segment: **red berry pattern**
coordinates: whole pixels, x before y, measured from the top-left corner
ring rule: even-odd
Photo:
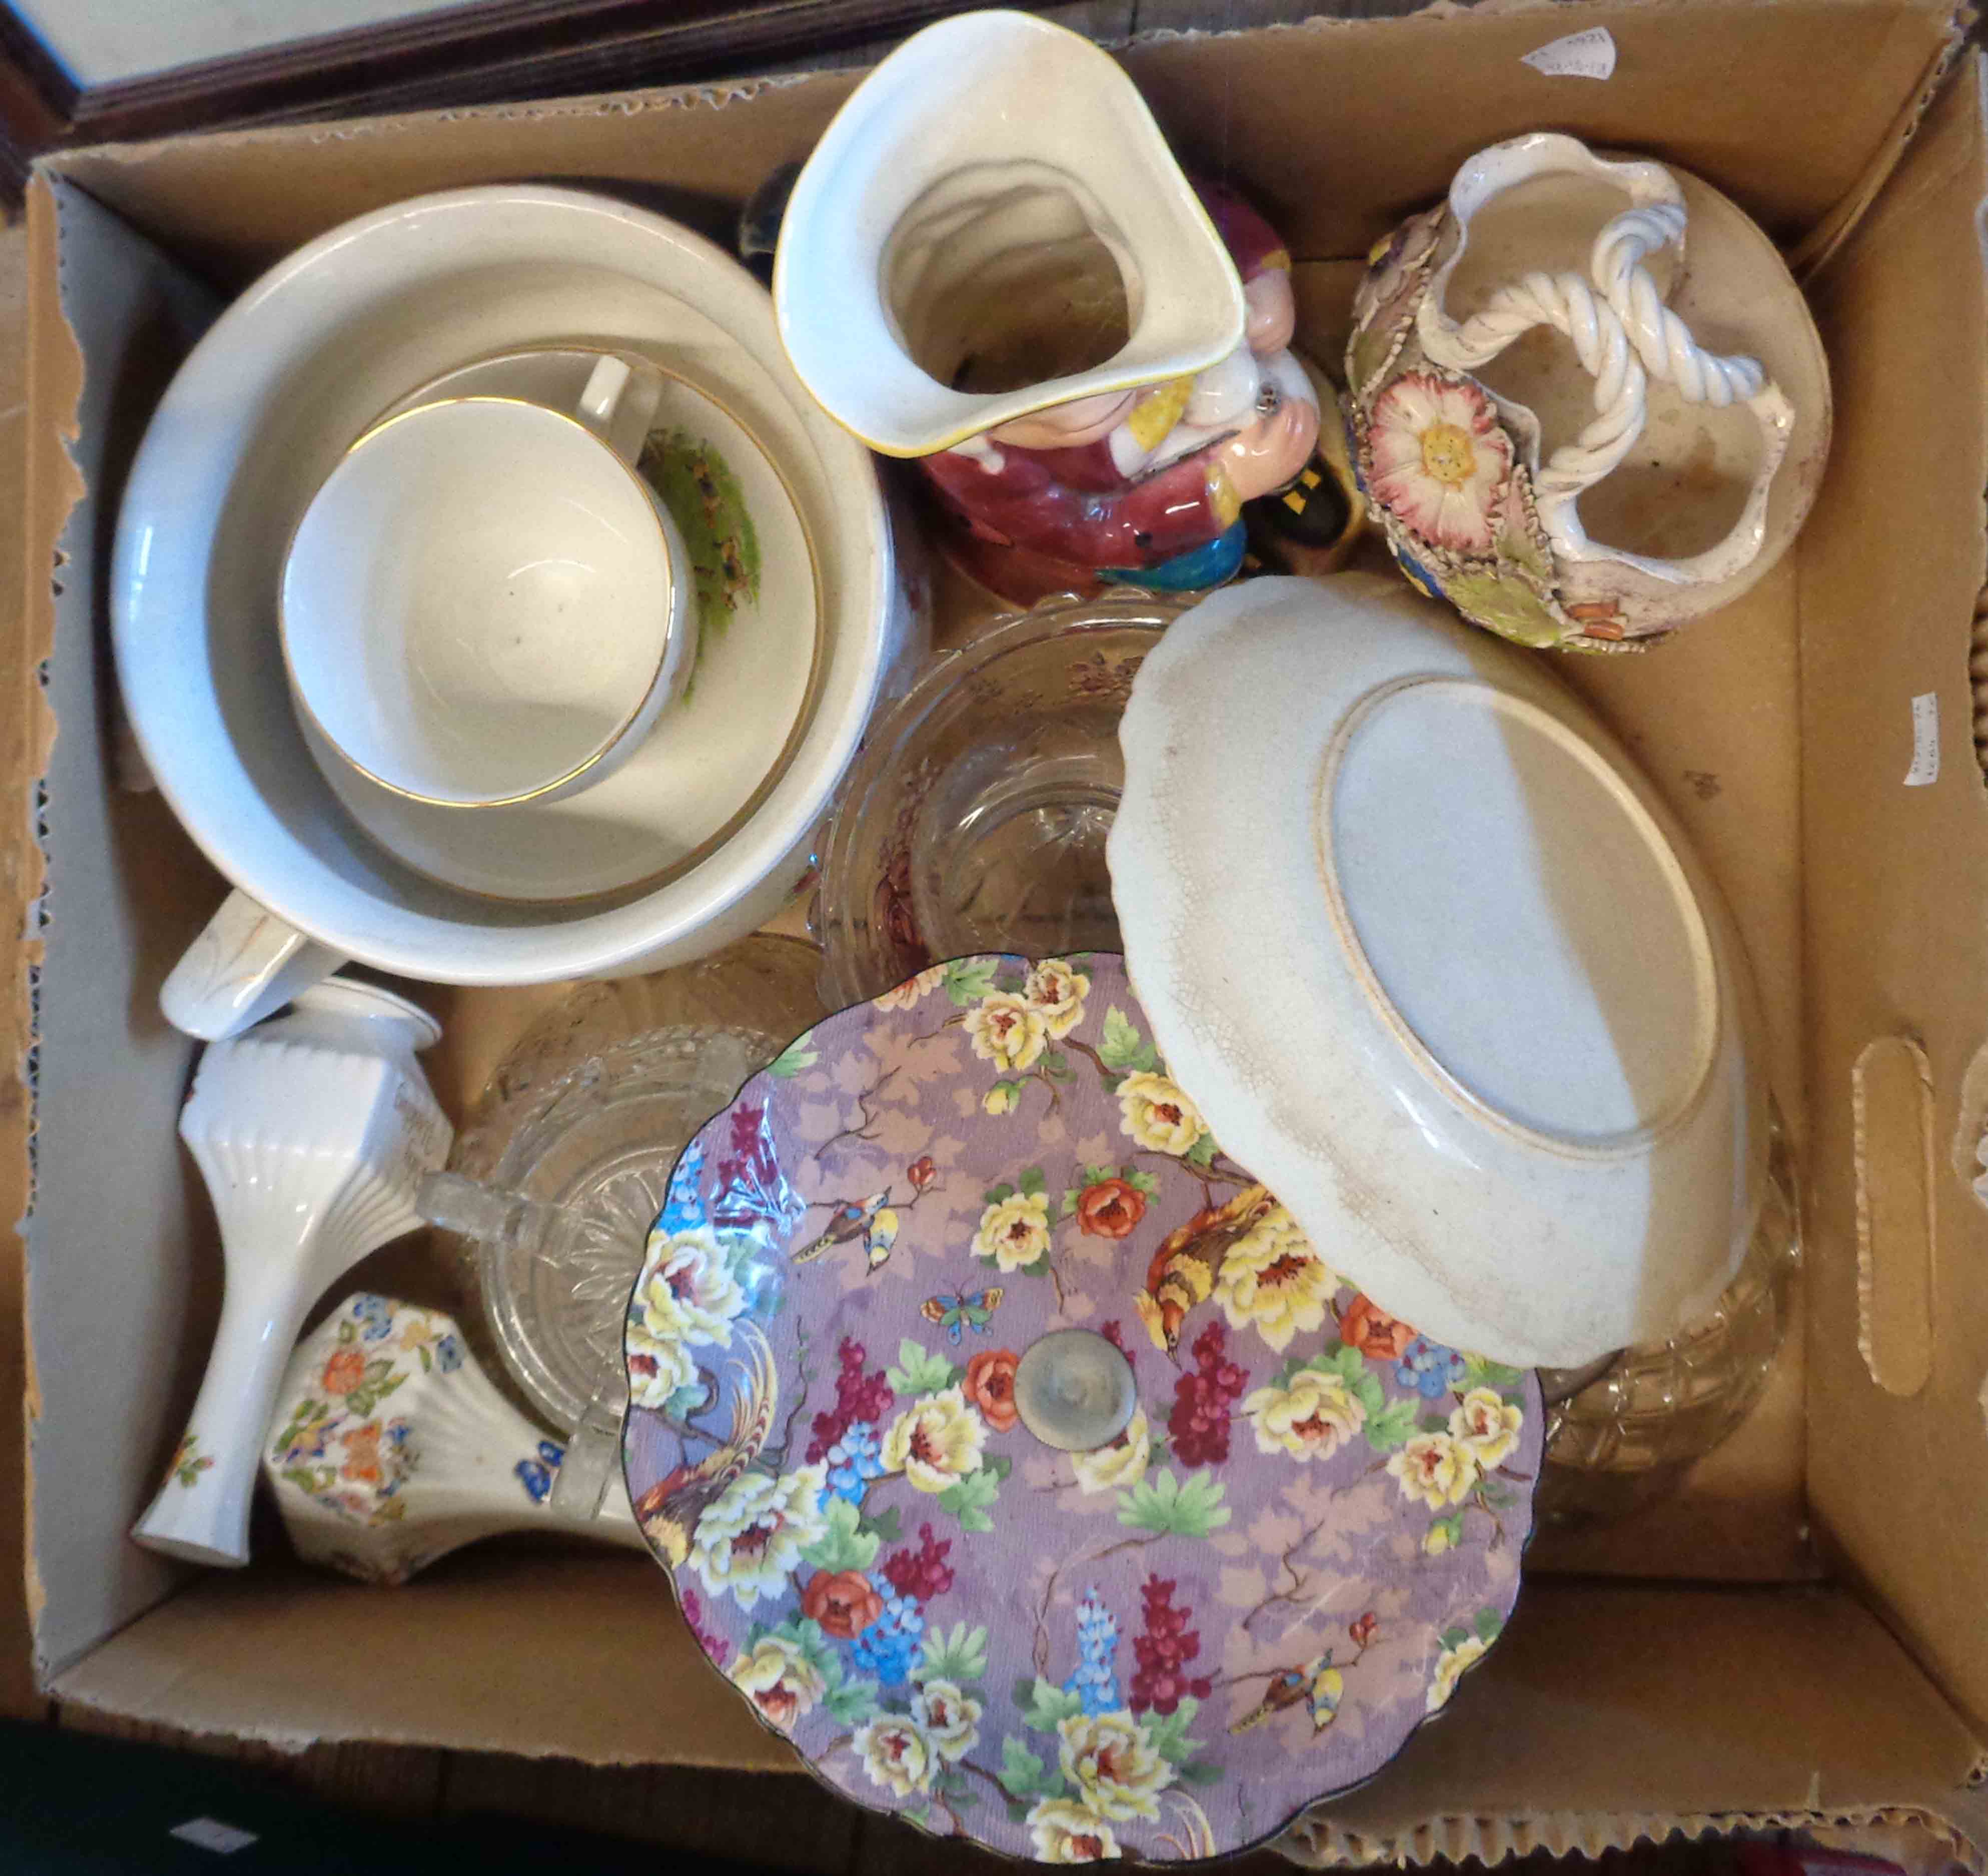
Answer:
[[[915,1550],[907,1547],[891,1553],[881,1563],[881,1573],[898,1595],[926,1603],[952,1588],[955,1573],[946,1560],[952,1542],[938,1540],[929,1523],[920,1526],[918,1546]]]
[[[1191,1346],[1195,1368],[1182,1374],[1176,1383],[1175,1404],[1168,1422],[1175,1455],[1183,1465],[1199,1466],[1225,1462],[1229,1455],[1230,1411],[1247,1382],[1246,1369],[1226,1360],[1226,1330],[1219,1319],[1209,1321]]]
[[[845,1337],[837,1347],[837,1402],[833,1411],[816,1413],[810,1423],[813,1438],[806,1453],[806,1462],[811,1464],[821,1460],[830,1448],[837,1445],[850,1425],[859,1423],[876,1424],[888,1413],[896,1398],[883,1374],[866,1377],[863,1372],[867,1354],[861,1343]]]
[[[702,1608],[695,1591],[686,1587],[679,1587],[679,1599],[685,1621],[693,1636],[710,1660],[722,1668],[727,1651],[724,1641],[704,1628]]]
[[[1175,1712],[1183,1699],[1206,1699],[1212,1691],[1212,1678],[1189,1676],[1184,1670],[1199,1653],[1199,1632],[1186,1628],[1192,1611],[1172,1604],[1176,1580],[1149,1577],[1141,1587],[1143,1628],[1133,1643],[1137,1667],[1129,1702],[1134,1711],[1151,1710],[1165,1716]]]

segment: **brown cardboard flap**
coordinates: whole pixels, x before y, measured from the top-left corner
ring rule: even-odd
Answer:
[[[1967,1773],[1975,1750],[1969,1735],[1870,1614],[1841,1593],[1787,1590],[1761,1594],[1532,1582],[1504,1638],[1400,1757],[1362,1790],[1314,1813],[1297,1838],[1320,1862],[1473,1854],[1481,1820],[1496,1832],[1543,1825],[1547,1844],[1581,1847],[1589,1831],[1608,1841],[1747,1812],[1826,1817],[1896,1805],[1936,1812]]]
[[[1404,213],[1440,194],[1459,161],[1486,143],[1545,127],[1604,144],[1652,147],[1702,172],[1787,239],[1805,233],[1870,184],[1952,41],[1952,0],[1746,0],[1680,8],[1675,0],[1621,0],[1582,8],[1580,25],[1607,26],[1620,49],[1615,75],[1605,83],[1547,78],[1520,60],[1568,28],[1557,8],[1443,9],[1403,19],[1323,21],[1260,32],[1136,42],[1121,55],[1183,156],[1212,171],[1246,181],[1277,217],[1296,255],[1321,259],[1361,254]],[[860,75],[836,73],[164,141],[73,152],[53,164],[149,234],[221,279],[241,282],[304,239],[365,210],[424,191],[520,177],[649,185],[648,205],[721,236],[736,205],[779,162],[802,158]],[[1404,135],[1399,73],[1406,63],[1441,111]],[[749,136],[719,131],[715,112],[747,97],[754,105]],[[1745,137],[1735,137],[1731,100],[1739,83],[1747,90]],[[1762,147],[1777,153],[1771,168],[1748,157]]]
[[[39,741],[50,709],[62,732],[39,749],[46,796],[37,817],[49,847],[44,891],[29,911],[28,936],[46,948],[38,982],[34,1208],[25,1225],[29,1333],[34,1355],[29,1432],[32,1489],[29,1570],[41,1664],[60,1665],[169,1590],[180,1573],[125,1541],[125,1530],[161,1474],[213,1323],[219,1266],[211,1223],[188,1192],[174,1126],[193,1050],[157,1011],[157,984],[211,908],[213,878],[159,796],[120,793],[110,779],[109,544],[126,468],[171,370],[215,310],[211,299],[170,262],[70,184],[38,185],[30,201],[29,241],[46,255],[60,225],[62,265],[39,271],[29,317],[37,457],[30,475],[36,516],[28,546],[29,643],[48,647],[46,707],[29,691]],[[74,468],[55,439],[75,426]],[[32,879],[40,856],[26,837],[24,875]]]
[[[793,1751],[756,1719],[693,1641],[656,1566],[641,1557],[580,1554],[495,1544],[445,1560],[401,1589],[384,1590],[268,1562],[244,1574],[210,1574],[106,1642],[52,1685],[54,1696],[198,1732],[226,1733],[292,1746],[351,1738],[580,1758],[593,1763],[671,1763],[778,1772],[796,1768]]]
[[[1815,288],[1814,299],[1836,371],[1837,426],[1831,472],[1801,546],[1804,904],[1810,1000],[1810,1498],[1821,1519],[1925,1661],[1972,1714],[1988,1717],[1988,1462],[1978,1396],[1988,1364],[1988,1213],[1943,1161],[1933,1169],[1930,1364],[1922,1387],[1902,1397],[1879,1386],[1861,1354],[1854,1063],[1871,1043],[1898,1037],[1923,1048],[1932,1079],[1934,1139],[1952,1134],[1964,1071],[1988,1031],[1988,796],[1972,748],[1968,657],[1972,611],[1983,578],[1983,489],[1988,479],[1988,417],[1983,393],[1984,292],[1977,218],[1988,180],[1978,57],[1942,98],[1885,195]],[[1929,786],[1906,786],[1914,755],[1914,698],[1937,700],[1939,774]],[[1917,1137],[1897,1128],[1864,1141],[1866,1152],[1919,1153]],[[1912,1169],[1865,1167],[1865,1185],[1910,1186]]]
[[[1857,188],[1897,124],[1903,100],[1917,96],[1950,42],[1952,7],[1945,0],[1900,8],[1875,0],[1746,0],[1692,12],[1689,30],[1678,31],[1679,8],[1669,4],[1584,5],[1571,22],[1564,10],[1443,12],[1399,20],[1325,22],[1224,38],[1135,43],[1123,56],[1182,156],[1248,181],[1302,259],[1361,254],[1405,215],[1440,195],[1460,162],[1486,144],[1534,129],[1559,129],[1601,145],[1648,148],[1715,181],[1783,241],[1804,233]],[[1523,56],[1575,28],[1606,27],[1618,47],[1615,73],[1606,82],[1547,77],[1520,63]],[[1412,65],[1422,109],[1406,135],[1401,88],[1403,66]],[[1743,134],[1735,120],[1734,99],[1745,96]]]
[[[216,279],[239,286],[303,242],[352,217],[416,194],[471,184],[524,180],[576,184],[617,182],[619,194],[704,232],[729,248],[736,207],[779,164],[803,158],[859,75],[833,72],[811,77],[757,81],[185,138],[83,150],[53,159],[50,167],[79,184],[144,232]],[[717,121],[726,105],[749,98],[753,105],[750,133]]]

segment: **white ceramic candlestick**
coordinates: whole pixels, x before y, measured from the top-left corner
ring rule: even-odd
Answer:
[[[221,1322],[194,1412],[158,1494],[132,1534],[148,1547],[190,1560],[236,1567],[248,1561],[248,1521],[258,1450],[298,1328],[315,1300],[369,1252],[422,1224],[412,1199],[421,1177],[445,1161],[452,1134],[415,1060],[415,1052],[438,1039],[439,1026],[411,1002],[370,985],[333,979],[303,992],[289,1013],[206,1050],[179,1128],[207,1184],[221,1226],[225,1278]]]
[[[502,1397],[465,1348],[457,1324],[446,1314],[363,1293],[350,1297],[298,1347],[290,1363],[261,1461],[297,1552],[306,1559],[374,1584],[395,1584],[460,1546],[505,1530],[555,1530],[638,1549],[644,1545],[619,1474],[611,1479],[597,1516],[563,1511],[555,1494],[565,1452]]]

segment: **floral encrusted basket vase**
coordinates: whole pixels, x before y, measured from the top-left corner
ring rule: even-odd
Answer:
[[[942,517],[946,551],[968,573],[1015,604],[1118,583],[1159,591],[1206,589],[1232,576],[1245,555],[1242,502],[1293,485],[1311,463],[1320,417],[1316,394],[1290,346],[1295,316],[1288,255],[1280,236],[1238,194],[1184,175],[1131,79],[1108,53],[1063,27],[997,8],[960,15],[919,32],[881,64],[845,103],[796,179],[780,225],[773,292],[783,343],[806,388],[834,418],[884,455],[916,459]]]
[[[1408,219],[1375,250],[1356,296],[1347,359],[1348,431],[1361,486],[1398,562],[1419,587],[1446,598],[1471,620],[1527,645],[1610,651],[1641,645],[1737,598],[1769,572],[1799,531],[1821,481],[1831,427],[1827,363],[1800,290],[1766,235],[1726,198],[1695,177],[1652,161],[1608,161],[1567,136],[1537,133],[1482,150],[1460,167],[1443,204]]]
[[[1158,1056],[1116,955],[1036,961],[983,955],[937,965],[803,1036],[704,1129],[678,1164],[628,1314],[625,1471],[634,1509],[707,1655],[759,1716],[847,1796],[942,1834],[1046,1862],[1200,1857],[1239,1851],[1380,1769],[1496,1639],[1516,1600],[1543,1433],[1534,1376],[1430,1343],[1344,1283],[1271,1194],[1224,1154]]]

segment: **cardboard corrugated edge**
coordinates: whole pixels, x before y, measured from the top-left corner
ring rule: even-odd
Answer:
[[[26,404],[27,231],[19,224],[0,234],[0,558],[23,566],[29,482],[25,456],[32,428]],[[0,1551],[25,1553],[25,1441],[18,1415],[27,1394],[24,1256],[19,1232],[0,1259]],[[25,1081],[28,1015],[25,975],[17,969],[11,995],[5,997],[8,1069],[0,1083],[0,1216],[17,1220],[26,1209],[27,1143],[29,1106]],[[31,1664],[31,1619],[24,1579],[19,1594],[0,1597],[0,1713],[29,1716],[42,1709]],[[24,816],[29,811],[29,696],[24,678],[0,711],[0,766]],[[5,864],[5,895],[17,937],[25,930],[27,886],[22,860],[11,846]],[[25,581],[7,595],[0,630],[10,647],[22,644]]]
[[[1424,1861],[1475,1854],[1491,1861],[1530,1848],[1598,1851],[1681,1832],[1738,1829],[1783,1818],[1810,1822],[1890,1815],[1939,1821],[1971,1867],[1981,1868],[1984,1837],[1956,1822],[1981,1749],[1963,1721],[1871,1612],[1841,1590],[1780,1590],[1765,1596],[1548,1579],[1530,1583],[1499,1647],[1462,1680],[1448,1712],[1364,1787],[1311,1811],[1279,1846],[1306,1864]],[[1659,1790],[1674,1800],[1668,1810],[1624,1805]],[[1591,1808],[1577,1801],[1591,1792],[1613,1797]],[[1719,1697],[1708,1699],[1707,1675],[1716,1678]]]
[[[1370,1837],[1336,1829],[1329,1818],[1300,1825],[1278,1841],[1276,1848],[1292,1861],[1309,1867],[1425,1866],[1440,1860],[1456,1862],[1475,1857],[1489,1864],[1537,1852],[1557,1857],[1577,1854],[1595,1859],[1608,1851],[1743,1831],[1837,1827],[1859,1831],[1881,1827],[1916,1826],[1946,1844],[1961,1864],[1977,1874],[1988,1867],[1980,1843],[1988,1842],[1988,1832],[1968,1830],[1951,1819],[1916,1809],[1883,1807],[1831,1811],[1811,1810],[1687,1814],[1566,1813],[1493,1819],[1445,1816],[1396,1837]]]
[[[0,1121],[0,1204],[16,1222],[13,1242],[21,1268],[24,1321],[28,1279],[24,1227],[33,1202],[35,982],[44,952],[36,911],[46,881],[46,860],[40,836],[40,789],[57,728],[40,677],[52,645],[59,542],[72,510],[84,495],[83,478],[69,451],[77,438],[83,360],[59,305],[58,230],[52,193],[39,177],[29,184],[25,211],[31,279],[26,319],[29,407],[18,664],[6,728],[8,773],[26,818],[22,838],[7,847],[19,859],[10,895],[19,917],[16,957],[7,1011],[11,1084],[7,1110]],[[32,1495],[23,1491],[25,1611],[31,1630],[46,1598],[36,1565]],[[27,1442],[42,1405],[32,1343],[25,1350],[21,1445],[25,1465]]]

